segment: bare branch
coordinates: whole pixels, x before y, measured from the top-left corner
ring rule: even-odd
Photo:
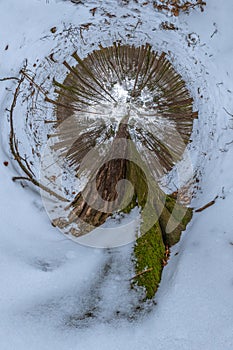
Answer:
[[[14,80],[19,81],[19,78],[15,77],[8,77],[4,78],[0,78],[0,82],[11,80]]]
[[[198,209],[197,209],[194,211],[198,213],[203,211],[213,205],[214,205],[219,196],[216,196],[214,200],[211,201],[202,207]]]
[[[227,111],[225,107],[223,107],[223,109],[229,116],[233,117],[233,113],[232,115],[231,113]]]
[[[14,128],[14,122],[13,124],[14,116],[13,118],[15,108],[20,91],[21,84],[22,84],[27,74],[23,73],[23,69],[21,72],[22,74],[20,78],[19,80],[18,78],[18,84],[14,93],[13,99],[10,110],[10,131],[9,140],[10,148],[11,152],[18,164],[21,169],[26,175],[26,177],[17,177],[13,178],[13,181],[20,180],[18,179],[29,181],[46,192],[60,200],[64,202],[68,202],[68,200],[45,186],[35,179],[31,170],[29,170],[28,166],[28,162],[23,158],[21,156],[18,149],[15,133]]]

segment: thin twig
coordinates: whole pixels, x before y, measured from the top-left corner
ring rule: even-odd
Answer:
[[[20,156],[20,154],[18,150],[17,143],[14,130],[13,116],[15,108],[20,91],[21,84],[22,84],[25,78],[25,74],[22,74],[20,79],[18,79],[18,84],[14,93],[13,99],[10,110],[10,131],[9,140],[10,148],[11,152],[21,169],[27,176],[25,177],[17,177],[13,178],[14,181],[19,180],[19,179],[29,181],[46,192],[60,200],[66,202],[68,202],[68,200],[50,189],[39,182],[34,178],[32,173],[23,163],[24,159]],[[23,71],[20,72],[23,73]]]
[[[233,117],[233,114],[229,113],[226,109],[227,108],[223,107],[224,111],[230,116]]]
[[[39,92],[40,92],[45,96],[49,95],[48,94],[48,92],[43,90],[33,79],[33,78],[28,75],[25,71],[26,70],[21,70],[20,73],[30,82],[37,88]]]
[[[31,181],[31,179],[27,177],[19,176],[17,177],[12,177],[12,180],[13,182],[23,180],[27,181]]]
[[[224,145],[229,145],[233,143],[233,141],[229,142]]]
[[[7,77],[5,78],[1,78],[0,81],[1,82],[9,80],[15,80],[19,81],[19,78],[15,77]]]
[[[150,272],[154,269],[152,268],[154,267],[150,268],[139,273],[134,276],[130,279],[130,281],[148,272]]]
[[[194,211],[197,212],[198,212],[198,213],[203,211],[211,206],[215,204],[216,200],[219,196],[216,196],[214,200],[211,201],[202,207]]]

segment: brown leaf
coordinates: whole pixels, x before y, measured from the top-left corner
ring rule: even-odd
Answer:
[[[49,30],[53,33],[55,33],[57,31],[57,27],[53,27]]]
[[[172,8],[172,12],[174,16],[178,17],[179,15],[179,9],[178,8],[174,8],[173,10]]]
[[[82,24],[80,27],[80,29],[83,29],[88,30],[89,28],[92,24],[93,23],[84,23],[86,24]]]
[[[90,9],[90,13],[91,12],[94,17],[97,10],[97,7],[93,7],[95,8]]]

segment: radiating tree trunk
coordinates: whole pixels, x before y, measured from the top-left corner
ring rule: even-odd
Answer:
[[[159,54],[154,52],[149,44],[138,47],[118,44],[114,43],[111,47],[101,47],[82,60],[76,52],[72,55],[78,64],[71,67],[68,63],[63,62],[69,71],[64,83],[54,82],[59,89],[58,100],[54,102],[56,107],[58,143],[54,145],[54,151],[65,150],[62,154],[75,169],[79,176],[82,172],[79,165],[87,158],[86,168],[89,172],[88,183],[82,191],[78,193],[69,206],[69,214],[67,222],[62,222],[63,227],[76,223],[80,230],[73,230],[72,235],[81,236],[101,225],[116,212],[128,213],[136,206],[140,207],[142,220],[140,228],[141,236],[137,239],[134,250],[136,275],[134,282],[145,287],[147,298],[152,298],[160,282],[162,270],[167,258],[167,247],[178,242],[181,234],[192,217],[192,210],[178,204],[174,196],[165,195],[158,185],[158,179],[172,169],[175,163],[181,160],[192,131],[193,120],[198,116],[193,110],[193,100],[189,93],[181,76],[177,74],[164,53]],[[113,157],[104,156],[104,161],[97,171],[93,171],[97,160],[88,156],[92,149],[97,147],[101,135],[102,144],[112,142],[108,153]],[[107,118],[117,107],[120,111],[123,103],[129,115],[121,115],[121,122],[112,124]],[[116,94],[115,86],[124,91],[128,98],[122,101],[122,96]],[[133,188],[133,194],[126,181],[130,182]],[[116,121],[120,116],[111,116]],[[144,96],[149,99],[144,101]],[[120,190],[117,189],[120,182]],[[119,127],[114,129],[115,124]],[[145,122],[149,123],[149,128]]]

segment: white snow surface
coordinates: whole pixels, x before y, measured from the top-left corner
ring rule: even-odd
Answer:
[[[38,194],[11,181],[12,176],[17,175],[7,144],[6,122],[15,82],[11,81],[0,82],[0,109],[2,134],[2,151],[0,155],[0,208],[1,224],[0,255],[0,350],[40,349],[77,350],[96,349],[132,349],[213,350],[231,350],[233,346],[233,216],[232,208],[233,196],[232,162],[233,158],[233,85],[233,52],[232,1],[208,0],[204,13],[193,11],[171,20],[180,29],[175,32],[166,32],[159,30],[159,23],[169,19],[163,14],[158,14],[149,6],[136,5],[132,1],[128,7],[121,7],[117,1],[87,1],[84,6],[61,1],[30,0],[1,0],[0,5],[0,77],[17,76],[25,58],[32,65],[36,60],[43,61],[55,44],[49,28],[56,26],[60,31],[71,24],[77,26],[94,20],[96,24],[94,41],[96,45],[102,36],[105,43],[120,34],[112,28],[123,27],[122,23],[136,25],[141,18],[143,24],[138,23],[136,41],[148,35],[155,40],[154,45],[168,53],[176,68],[185,78],[195,101],[195,106],[199,111],[199,118],[194,127],[193,144],[190,149],[194,168],[198,173],[200,182],[191,206],[198,208],[219,196],[215,204],[200,213],[196,213],[179,243],[173,247],[170,261],[163,271],[162,280],[150,313],[142,314],[135,320],[113,317],[116,310],[129,313],[133,304],[137,302],[135,295],[130,296],[127,290],[127,281],[133,274],[130,258],[131,246],[111,251],[84,247],[73,242],[53,228],[42,205]],[[93,18],[89,10],[97,6],[117,16],[108,19],[111,25],[104,27],[104,14],[100,9]],[[80,321],[81,315],[98,306],[97,318]],[[188,46],[186,37],[193,32],[198,39],[195,45]],[[66,49],[80,44],[73,37]],[[129,14],[128,19],[123,19],[121,14]],[[98,31],[98,22],[105,29]],[[3,165],[4,161],[10,162],[8,168]]]

